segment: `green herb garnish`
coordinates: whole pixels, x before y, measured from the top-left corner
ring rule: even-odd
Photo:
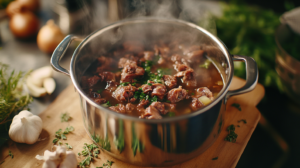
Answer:
[[[114,162],[112,161],[107,160],[107,163],[103,163],[103,167],[95,167],[98,168],[111,168],[111,167]]]
[[[232,103],[234,104],[230,105],[236,108],[240,111],[241,111],[241,109],[240,104],[236,103]]]
[[[129,82],[123,82],[125,83],[120,83],[120,86],[126,86],[131,83]]]
[[[219,158],[217,157],[213,158],[211,159],[213,160],[217,160]]]
[[[95,159],[93,158],[98,157],[98,155],[100,152],[100,150],[99,150],[97,145],[93,144],[88,145],[87,143],[84,143],[83,151],[80,152],[82,153],[78,153],[79,157],[81,155],[85,157],[84,160],[81,161],[78,166],[81,168],[85,168],[85,167],[90,165],[90,163]]]
[[[106,103],[102,104],[102,106],[107,107],[108,107],[112,106],[108,100]]]
[[[228,126],[227,130],[229,133],[225,139],[225,141],[227,141],[235,143],[238,135],[234,132],[235,130],[235,126],[233,125],[229,125],[231,126]]]
[[[152,86],[152,83],[146,83],[150,86]]]
[[[201,68],[203,68],[208,69],[210,64],[211,64],[211,61],[209,59],[205,59],[207,60],[202,64],[198,66]]]
[[[7,70],[8,72],[8,65],[0,63],[0,133],[1,137],[8,137],[8,129],[14,116],[18,114],[21,111],[27,109],[29,103],[33,100],[32,98],[28,93],[24,94],[21,87],[25,79],[29,73],[20,72],[16,73],[14,70],[8,75]],[[4,139],[5,138],[0,138],[0,144]]]
[[[172,117],[176,115],[175,112],[169,112],[164,116],[171,117]]]
[[[246,124],[248,122],[244,119],[242,119],[238,121],[238,123],[243,122]]]
[[[61,116],[61,122],[67,122],[73,118],[71,117],[70,116],[68,112],[64,112],[66,113],[62,113]]]
[[[67,127],[66,127],[65,131],[62,132],[62,129],[59,129],[59,130],[55,132],[55,137],[56,137],[52,142],[55,144],[60,141],[58,140],[60,139],[65,140],[67,139],[66,134],[70,134],[69,133],[74,131],[74,127],[73,126],[69,126]]]
[[[12,158],[14,158],[14,156],[12,152],[11,151],[10,149],[9,151],[9,156]]]

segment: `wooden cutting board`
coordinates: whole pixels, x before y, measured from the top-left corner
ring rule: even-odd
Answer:
[[[62,141],[68,143],[73,146],[73,150],[76,154],[81,151],[84,143],[93,143],[84,130],[78,93],[75,91],[73,86],[71,85],[64,90],[45,111],[39,115],[43,121],[43,129],[40,138],[41,140],[32,145],[22,144],[16,143],[10,140],[0,148],[0,163],[3,162],[0,167],[7,168],[38,168],[42,167],[43,162],[35,159],[35,155],[43,155],[44,150],[51,150],[53,146],[52,142],[55,132],[59,129],[64,129],[68,126],[73,126],[77,130],[73,133],[67,135],[68,140]],[[226,111],[225,113],[224,126],[217,140],[207,151],[193,159],[177,165],[172,166],[169,168],[185,168],[208,167],[212,168],[217,167],[235,167],[249,140],[260,118],[260,113],[255,106],[257,105],[264,95],[264,89],[262,85],[258,84],[254,90],[245,94],[232,97],[228,100]],[[137,166],[131,165],[113,158],[102,151],[96,160],[90,165],[91,168],[95,168],[96,166],[100,166],[108,160],[113,161],[114,162],[112,168],[137,168]],[[241,126],[236,128],[236,132],[238,136],[236,143],[233,143],[223,140],[228,134],[226,128],[232,124]],[[244,80],[234,77],[231,87],[232,90],[240,87],[246,82]],[[72,120],[68,122],[60,123],[60,115],[65,112],[69,112]],[[242,110],[240,112],[237,108],[230,106],[234,103],[240,104]],[[9,149],[14,154],[14,158],[8,157]],[[244,119],[248,122],[246,124],[242,122],[238,123],[240,119]],[[77,157],[78,162],[84,158]],[[217,158],[217,160],[212,160],[212,158]]]

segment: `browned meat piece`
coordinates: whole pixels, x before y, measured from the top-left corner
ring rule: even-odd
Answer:
[[[176,77],[169,75],[165,75],[164,74],[163,79],[165,83],[165,84],[168,88],[169,89],[175,88],[177,85],[177,81]]]
[[[179,63],[174,65],[174,69],[178,71],[178,73],[173,76],[181,78],[182,76],[182,80],[185,85],[189,87],[195,87],[197,84],[197,82],[194,75],[194,70],[188,66],[184,64],[179,64]]]
[[[171,61],[175,63],[180,63],[181,59],[181,58],[182,57],[177,54],[171,56]]]
[[[101,81],[116,81],[115,78],[115,74],[111,72],[101,72],[97,75],[99,75],[101,79]]]
[[[112,70],[116,63],[114,59],[110,57],[100,56],[102,57],[97,58],[99,63],[100,63],[100,64],[99,68],[98,66],[96,71],[97,73],[107,70]]]
[[[165,115],[168,111],[165,107],[164,103],[158,102],[154,102],[149,106],[152,106],[156,108],[159,112],[160,114]]]
[[[193,98],[192,102],[190,106],[193,111],[195,111],[205,106],[197,99],[199,98]]]
[[[114,92],[117,88],[119,84],[118,82],[114,81],[108,81],[106,86],[105,89],[111,92]]]
[[[137,110],[141,113],[143,113],[145,110],[145,106],[149,104],[149,101],[144,99],[137,105]]]
[[[157,96],[159,99],[163,99],[165,94],[166,94],[167,90],[165,86],[164,85],[159,83],[155,83],[152,81],[148,81],[149,84],[145,84],[141,86],[142,89],[145,94],[149,94],[151,93],[152,98],[153,96]]]
[[[166,110],[171,112],[176,110],[176,104],[166,103],[164,103],[165,107]]]
[[[179,64],[175,64],[173,65],[175,70],[179,72],[189,70],[187,69],[192,69],[190,67],[184,64],[177,63]]]
[[[188,98],[188,94],[186,90],[181,88],[183,87],[181,86],[178,87],[180,88],[175,88],[169,91],[168,94],[168,100],[172,103],[176,103],[184,99]]]
[[[197,98],[198,98],[202,96],[206,96],[210,99],[213,100],[214,97],[213,96],[212,92],[206,87],[203,87],[196,89],[195,95],[192,97]]]
[[[153,119],[162,119],[162,116],[160,115],[158,110],[153,106],[148,106],[150,107],[146,108],[145,113],[140,116],[140,118]]]
[[[189,62],[191,62],[200,63],[201,59],[201,57],[202,59],[204,55],[204,51],[202,50],[197,50],[187,53],[187,57]]]
[[[106,101],[106,99],[102,98],[100,94],[96,92],[95,92],[90,89],[90,93],[89,93],[91,98],[98,104],[104,104]]]
[[[95,75],[96,76],[91,77],[90,76],[87,80],[89,86],[91,87],[97,84],[101,79],[100,77]]]
[[[166,64],[167,62],[165,58],[160,57],[157,63],[160,65]]]
[[[126,106],[126,112],[129,113],[133,112],[136,107],[136,106],[130,103],[127,103]]]
[[[122,114],[126,113],[126,109],[125,105],[121,104],[118,104],[118,106],[112,106],[108,108],[119,113],[124,113]]]
[[[120,58],[119,62],[118,63],[118,68],[124,68],[124,67],[128,60],[129,62],[130,60],[126,58]]]
[[[121,82],[131,82],[137,77],[144,75],[145,71],[144,70],[142,67],[137,66],[137,63],[133,61],[127,61],[124,66],[123,70],[122,71],[121,78]]]
[[[154,52],[150,51],[144,51],[143,54],[144,52],[144,56],[145,60],[152,61],[154,57]]]
[[[130,84],[127,86],[121,86],[119,87],[114,91],[112,96],[116,99],[121,102],[134,102],[136,99],[132,96],[134,96],[134,92],[138,89],[135,87],[130,85]]]
[[[123,45],[124,49],[128,51],[137,53],[143,51],[144,49],[144,47],[142,43],[138,41],[127,41],[123,43]]]

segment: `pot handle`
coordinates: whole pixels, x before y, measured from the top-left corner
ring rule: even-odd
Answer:
[[[54,51],[50,60],[50,63],[54,70],[55,70],[68,76],[70,76],[70,74],[68,70],[60,66],[59,63],[61,59],[64,55],[72,41],[76,39],[81,39],[73,35],[69,35],[65,37],[56,48]]]
[[[233,55],[233,61],[241,61],[245,62],[246,68],[246,84],[242,87],[238,89],[234,90],[228,91],[227,95],[227,99],[232,96],[235,95],[242,94],[253,90],[255,87],[258,81],[258,69],[257,64],[254,59],[250,57],[237,55]]]

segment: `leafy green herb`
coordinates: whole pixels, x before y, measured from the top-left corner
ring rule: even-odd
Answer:
[[[162,83],[162,79],[161,79],[163,75],[162,75],[160,70],[159,69],[156,76],[155,74],[151,72],[151,68],[153,64],[153,62],[151,61],[145,61],[144,63],[143,61],[141,66],[144,68],[145,72],[145,73],[142,79],[140,79],[140,82],[146,84],[147,84],[149,80],[154,82],[157,83]]]
[[[170,100],[166,100],[167,103],[171,103]]]
[[[111,167],[114,162],[112,161],[107,160],[107,163],[103,163],[103,167],[95,167],[98,168],[111,168]]]
[[[236,108],[240,111],[241,111],[241,109],[240,104],[236,103],[232,103],[234,104],[230,105]]]
[[[72,149],[72,146],[67,143],[64,144],[66,145],[68,149]]]
[[[136,82],[135,82],[130,85],[135,86],[136,86]]]
[[[61,139],[66,140],[67,139],[66,134],[70,134],[69,133],[74,131],[74,127],[73,126],[70,126],[66,127],[65,131],[62,132],[62,129],[59,129],[59,130],[55,132],[55,136],[56,138],[52,141],[55,145],[57,142],[61,142],[58,140]]]
[[[28,93],[26,94],[23,93],[21,87],[24,82],[24,80],[27,76],[30,73],[19,72],[17,73],[13,70],[8,76],[7,72],[9,67],[5,64],[0,63],[0,133],[1,137],[5,137],[7,135],[8,137],[8,129],[11,123],[13,117],[23,110],[28,109],[28,104],[33,100],[31,96],[30,97]],[[3,138],[0,138],[0,142],[2,142]]]
[[[146,83],[150,86],[152,86],[152,83]]]
[[[227,131],[230,133],[226,136],[225,141],[227,141],[235,143],[238,135],[234,132],[235,130],[235,126],[234,125],[230,125],[227,129]]]
[[[61,116],[61,122],[67,122],[73,118],[71,117],[70,116],[68,112],[64,112],[66,113],[62,113]]]
[[[213,158],[211,159],[213,160],[217,160],[219,158],[217,157]]]
[[[108,100],[106,103],[102,104],[102,106],[107,107],[108,107],[112,106]]]
[[[120,86],[126,86],[131,83],[129,82],[123,82],[125,83],[120,83]]]
[[[98,92],[97,93],[101,94],[100,93],[104,90],[102,89],[100,89],[96,91]]]
[[[246,124],[248,122],[244,119],[242,119],[238,121],[238,123],[243,122]]]
[[[14,158],[14,156],[12,152],[11,151],[10,149],[9,151],[9,156],[12,158]]]
[[[100,153],[100,151],[97,145],[93,144],[88,145],[87,143],[84,143],[83,151],[80,152],[82,153],[78,153],[79,157],[81,155],[85,157],[84,160],[81,161],[78,166],[81,168],[85,168],[85,167],[90,165],[90,163],[95,159],[93,158],[97,158],[99,153]]]
[[[208,69],[210,64],[211,64],[211,61],[209,59],[205,59],[207,60],[202,64],[198,66],[201,68],[203,68]]]
[[[191,93],[191,95],[195,95],[195,93]]]

